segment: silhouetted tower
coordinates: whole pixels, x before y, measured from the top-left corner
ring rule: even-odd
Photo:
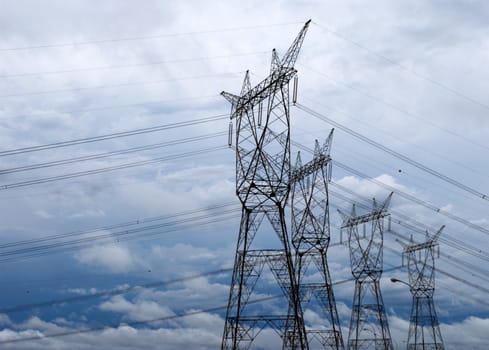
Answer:
[[[292,194],[292,241],[296,254],[296,270],[301,300],[301,305],[303,309],[307,308],[317,313],[325,323],[306,325],[306,332],[309,345],[318,344],[325,349],[344,349],[344,345],[327,262],[327,251],[330,239],[328,183],[331,176],[331,163],[330,152],[333,134],[333,129],[322,147],[321,147],[316,139],[314,158],[303,166],[298,152],[296,164],[291,174]]]
[[[435,287],[435,248],[438,248],[437,240],[445,226],[442,226],[431,238],[426,231],[426,240],[424,243],[407,245],[399,241],[404,246],[403,259],[407,258],[408,266],[410,292],[413,296],[407,345],[407,350],[443,350],[444,346],[434,305],[433,298]],[[439,250],[436,252],[439,257]]]
[[[310,22],[308,20],[281,60],[274,49],[272,53],[271,71],[268,77],[252,88],[247,71],[240,96],[225,92],[221,93],[232,105],[231,118],[236,124],[236,193],[242,205],[242,213],[222,343],[222,349],[248,349],[260,331],[267,327],[273,327],[283,339],[283,348],[308,349],[294,268],[290,242],[286,228],[285,207],[290,191],[290,128],[289,105],[289,82],[297,73],[294,66]],[[261,314],[252,302],[251,297],[265,265],[269,267],[283,293],[287,303],[283,313],[278,315]],[[274,246],[266,249],[255,244],[255,237],[265,216],[278,237],[273,244],[272,237],[267,237],[268,243]],[[232,141],[232,120],[230,126],[230,145]]]
[[[343,219],[342,229],[347,227],[352,274],[355,279],[355,288],[350,325],[347,349],[387,349],[392,350],[393,346],[381,293],[379,281],[383,271],[383,244],[384,218],[391,215],[386,211],[392,196],[392,192],[381,206],[374,199],[372,212],[357,217],[354,204],[350,216],[339,211]],[[368,223],[370,228],[366,229]],[[363,232],[359,232],[361,227]]]

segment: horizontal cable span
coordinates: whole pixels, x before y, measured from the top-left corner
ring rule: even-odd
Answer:
[[[179,122],[166,124],[150,127],[130,130],[96,136],[57,142],[42,145],[26,147],[2,151],[0,151],[0,156],[6,156],[39,151],[88,143],[101,141],[130,136],[143,134],[160,131],[169,130],[177,128],[201,124],[216,121],[227,119],[229,118],[229,114],[220,114]]]
[[[92,299],[125,294],[145,288],[153,288],[160,287],[183,282],[208,276],[217,275],[230,272],[234,269],[231,268],[225,268],[206,272],[195,275],[178,278],[170,280],[153,282],[147,283],[148,284],[135,285],[98,292],[92,294],[60,299],[56,299],[38,303],[24,304],[0,309],[0,313],[5,314],[51,306],[69,303],[79,302]]]
[[[241,53],[231,54],[227,55],[207,56],[199,57],[164,60],[141,63],[143,62],[135,63],[114,65],[91,67],[87,67],[66,69],[49,71],[29,72],[0,75],[0,78],[13,78],[33,76],[44,75],[59,74],[91,71],[104,70],[113,70],[127,68],[131,68],[151,66],[161,65],[171,63],[175,63],[190,62],[211,60],[234,57],[250,56],[264,54],[268,54],[268,51],[255,51],[257,52]]]
[[[218,209],[222,209],[235,204],[233,201],[221,204],[200,208],[193,210],[180,212],[175,214],[158,216],[151,217],[133,220],[131,221],[98,227],[86,230],[69,232],[65,233],[44,236],[40,238],[23,240],[0,244],[0,249],[21,246],[60,239],[88,234],[92,234],[99,231],[104,231],[147,223],[163,220],[172,219]]]
[[[121,164],[119,165],[94,169],[72,173],[65,174],[43,178],[41,178],[13,183],[4,185],[0,185],[0,190],[5,190],[22,187],[53,182],[85,176],[98,174],[141,166],[167,161],[180,159],[226,149],[229,147],[225,146],[217,146],[215,147],[168,156],[152,159]]]
[[[138,36],[118,38],[91,40],[67,43],[50,44],[46,44],[34,46],[15,47],[7,48],[0,48],[0,52],[15,51],[38,49],[69,47],[87,45],[96,45],[105,44],[128,41],[150,40],[183,36],[206,34],[225,32],[230,32],[255,29],[302,24],[302,22],[288,22],[284,23],[266,24],[258,25],[237,27],[195,31],[187,32],[163,34],[143,36]]]
[[[40,169],[69,164],[80,162],[105,158],[125,154],[162,148],[186,143],[199,141],[227,135],[227,132],[219,132],[215,133],[207,134],[164,142],[153,144],[134,147],[126,149],[110,151],[102,153],[83,156],[69,158],[60,160],[27,165],[11,168],[0,170],[0,175],[15,173]]]
[[[387,147],[362,135],[347,127],[303,105],[297,103],[296,106],[305,112],[321,120],[328,123],[341,130],[368,144],[389,154],[417,168],[469,193],[474,195],[484,200],[489,201],[489,197],[485,194],[481,192],[463,184],[458,181],[453,179],[418,162]]]
[[[165,79],[159,80],[143,81],[112,84],[102,85],[83,87],[79,87],[62,89],[54,90],[38,91],[0,95],[0,98],[7,98],[16,97],[31,96],[62,93],[71,92],[75,92],[94,89],[101,89],[121,87],[125,87],[143,85],[156,84],[160,84],[168,82],[176,81],[189,80],[195,80],[208,78],[222,76],[227,76],[231,77],[243,72],[225,72],[223,73],[219,73],[196,76],[190,76],[178,78]]]

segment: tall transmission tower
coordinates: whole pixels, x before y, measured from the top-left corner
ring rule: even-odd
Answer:
[[[343,219],[342,229],[348,229],[348,240],[352,274],[355,279],[355,288],[347,347],[348,350],[375,349],[392,350],[393,346],[380,288],[380,280],[383,270],[383,244],[384,218],[391,215],[386,211],[392,196],[392,192],[381,206],[373,199],[373,208],[371,212],[361,216],[357,216],[354,204],[350,215],[339,211]],[[363,233],[358,232],[360,224],[363,228]],[[367,224],[370,224],[370,231],[367,235]]]
[[[317,342],[323,349],[344,349],[344,345],[327,262],[327,251],[330,240],[329,202],[328,191],[328,185],[331,175],[331,161],[330,152],[333,134],[333,129],[322,147],[321,147],[316,139],[313,159],[302,166],[300,154],[298,152],[296,165],[291,174],[292,194],[292,242],[294,246],[296,259],[295,263],[302,307],[310,309],[318,314],[325,322],[320,325],[311,325],[307,327],[306,333],[309,345]]]
[[[404,246],[403,259],[407,258],[408,264],[409,281],[410,291],[412,295],[412,304],[407,345],[407,350],[443,350],[444,346],[434,305],[433,298],[435,287],[435,250],[438,246],[437,240],[445,226],[442,226],[431,238],[426,231],[426,241],[423,243],[406,245],[406,243],[398,242]]]
[[[234,119],[236,126],[236,193],[242,205],[242,212],[222,343],[222,349],[249,349],[257,335],[266,327],[271,327],[277,331],[283,340],[283,348],[308,349],[290,243],[286,227],[285,208],[290,190],[290,147],[289,82],[297,73],[294,66],[310,22],[309,19],[281,60],[273,49],[270,75],[253,88],[247,71],[240,95],[222,92],[223,96],[232,104],[230,130],[230,144],[232,140],[232,123]],[[260,313],[250,299],[266,264],[269,267],[287,302],[284,314],[272,315]],[[255,238],[260,229],[265,217],[278,237],[270,249],[259,248]],[[270,241],[272,237],[267,237],[267,243],[272,245]]]

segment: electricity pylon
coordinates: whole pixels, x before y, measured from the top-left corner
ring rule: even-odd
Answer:
[[[433,298],[435,287],[435,249],[438,245],[437,240],[445,226],[442,226],[431,238],[426,231],[426,241],[418,244],[413,243],[409,245],[398,241],[404,247],[403,256],[403,262],[407,257],[409,278],[409,285],[412,296],[412,304],[407,345],[407,350],[443,350],[444,346],[434,305]]]
[[[236,193],[242,205],[242,213],[222,342],[221,349],[248,349],[260,331],[268,326],[276,330],[283,339],[283,348],[308,349],[290,242],[286,228],[285,209],[290,190],[290,147],[289,82],[297,73],[294,66],[310,22],[308,20],[281,60],[273,49],[270,75],[253,88],[247,71],[240,95],[222,92],[223,96],[232,104],[230,130],[231,136],[233,119],[236,125]],[[283,314],[277,315],[262,314],[254,305],[251,297],[265,265],[269,267],[283,293],[287,303]],[[269,221],[278,238],[270,250],[257,247],[255,238],[265,217]],[[269,242],[274,237],[267,237]]]
[[[320,325],[308,325],[306,332],[308,342],[311,347],[313,343],[319,343],[322,349],[344,349],[343,340],[333,292],[331,279],[327,263],[327,251],[330,239],[328,183],[331,176],[331,161],[330,152],[333,134],[333,129],[322,147],[321,147],[316,139],[313,159],[302,166],[300,154],[298,152],[296,164],[291,174],[292,230],[292,243],[295,249],[295,264],[302,307],[310,309],[318,314],[322,320]]]
[[[355,279],[355,288],[347,347],[348,350],[373,349],[392,350],[393,346],[380,288],[380,280],[383,270],[383,242],[384,218],[391,215],[386,211],[392,196],[392,192],[381,206],[374,199],[372,212],[359,216],[356,213],[354,204],[350,215],[339,211],[343,219],[342,229],[348,229],[348,240],[352,274]],[[363,226],[363,234],[359,232],[359,225]],[[371,223],[368,235],[366,225]]]

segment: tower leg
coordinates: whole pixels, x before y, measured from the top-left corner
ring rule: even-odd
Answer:
[[[241,321],[241,315],[246,305],[263,268],[263,262],[255,257],[248,254],[249,247],[263,218],[263,214],[259,215],[243,207],[237,246],[232,277],[231,285],[226,314],[226,318],[221,348],[224,349],[239,349],[239,343],[242,342],[251,344],[254,337],[247,326],[243,325]]]
[[[347,350],[371,349],[386,350],[392,350],[393,346],[381,295],[379,281],[367,279],[365,280],[356,280],[355,287],[354,299],[352,307],[352,315],[350,325],[349,336]]]

